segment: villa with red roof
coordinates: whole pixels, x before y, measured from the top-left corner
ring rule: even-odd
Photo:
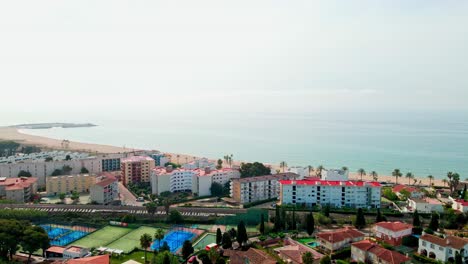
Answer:
[[[365,238],[365,234],[359,231],[352,227],[347,227],[345,228],[330,232],[323,232],[319,233],[316,237],[319,244],[321,248],[327,252],[333,252],[345,248],[350,247],[351,243],[363,240]]]
[[[464,260],[468,260],[468,239],[449,235],[443,238],[436,236],[428,234],[423,234],[419,240],[419,244],[418,253],[422,255],[430,258],[439,260],[443,262],[453,262],[455,257],[456,253],[461,253]]]
[[[33,177],[29,177],[13,178],[0,177],[0,197],[4,197],[9,200],[15,201],[19,203],[30,202],[31,196],[37,192],[37,184],[38,178]]]
[[[52,264],[109,264],[110,262],[110,256],[108,255],[100,255],[98,256],[94,256],[81,258],[64,260],[58,260],[51,263]]]
[[[419,189],[415,187],[411,186],[404,185],[402,184],[398,184],[400,185],[395,185],[392,189],[393,192],[399,197],[403,196],[401,192],[404,191],[408,192],[410,194],[409,198],[422,198],[424,195],[424,193]]]
[[[462,199],[455,199],[451,197],[448,198],[452,201],[452,209],[453,209],[460,212],[464,213],[468,212],[468,201],[466,201]]]
[[[378,239],[387,243],[391,245],[396,246],[401,245],[403,238],[411,235],[413,226],[412,225],[400,222],[380,222],[375,224],[373,230],[375,235]]]
[[[413,213],[416,209],[419,213],[426,213],[439,212],[439,213],[444,211],[444,207],[442,203],[438,200],[434,198],[429,198],[427,197],[423,199],[415,198],[408,198],[407,204],[408,202],[407,210]]]
[[[379,245],[368,240],[358,242],[351,244],[351,257],[353,261],[365,263],[386,264],[403,264],[410,263],[410,258],[400,253],[384,248]]]
[[[338,181],[315,179],[307,179],[305,180],[280,180],[280,199],[282,204],[314,206],[317,205],[329,205],[333,207],[373,208],[380,208],[381,202],[381,186],[379,182],[357,181],[348,180],[344,181]]]

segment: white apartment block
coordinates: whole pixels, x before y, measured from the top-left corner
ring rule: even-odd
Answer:
[[[300,176],[296,179],[303,179],[307,177],[309,177],[309,168],[307,167],[300,167],[297,166],[293,167],[288,167],[287,171],[298,175]]]
[[[175,192],[179,192],[186,191],[196,193],[200,196],[204,196],[211,195],[211,191],[210,189],[213,182],[216,182],[223,185],[227,183],[231,179],[240,177],[239,171],[231,169],[211,170],[209,167],[204,170],[198,169],[191,170],[187,169],[173,169],[170,165],[167,168],[159,167],[152,170],[151,177],[152,194],[159,194],[166,191]]]
[[[279,197],[280,193],[280,187],[279,180],[287,180],[294,179],[298,177],[298,175],[293,173],[279,173],[281,174],[268,175],[255,177],[232,179],[231,182],[231,189],[230,193],[232,198],[237,202],[242,204],[271,199]]]
[[[312,206],[319,205],[329,205],[333,207],[376,208],[380,208],[381,190],[381,185],[377,182],[349,181],[312,180],[284,180],[279,181],[281,191],[280,196],[281,204],[300,205]]]
[[[425,234],[419,238],[419,244],[418,253],[424,256],[444,262],[448,261],[453,263],[456,252],[461,253],[463,258],[464,262],[468,261],[468,239],[454,236],[446,236],[445,238],[441,238],[433,235]]]
[[[322,180],[337,181],[344,181],[348,180],[348,171],[343,170],[339,169],[323,169],[321,173],[322,177],[321,178]]]
[[[211,161],[206,158],[201,158],[182,165],[182,168],[185,169],[191,170],[198,169],[204,169],[208,167],[212,170],[215,170],[216,168],[216,163],[213,161]]]

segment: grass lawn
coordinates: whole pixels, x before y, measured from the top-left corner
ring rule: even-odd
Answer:
[[[217,242],[216,241],[216,235],[211,233],[208,233],[197,242],[194,246],[195,251],[199,250],[204,249],[206,245]]]
[[[144,251],[136,251],[128,255],[123,255],[119,257],[112,257],[110,261],[111,264],[120,264],[125,262],[129,260],[133,260],[142,263],[144,263]],[[147,259],[150,261],[152,259],[154,254],[150,251],[148,251],[147,254]]]
[[[317,240],[314,238],[300,238],[302,239],[297,239],[297,241],[303,244],[307,245],[309,243],[314,242]]]
[[[80,246],[88,248],[96,248],[102,246],[106,246],[116,240],[129,233],[133,229],[128,228],[109,226],[103,228],[94,232],[79,240],[75,241],[72,245]]]
[[[130,252],[131,251],[136,247],[140,248],[140,236],[146,233],[153,237],[157,229],[157,228],[142,226],[141,227],[128,233],[124,236],[115,241],[110,244],[109,243],[106,247],[114,249],[118,249],[122,250],[126,253]]]

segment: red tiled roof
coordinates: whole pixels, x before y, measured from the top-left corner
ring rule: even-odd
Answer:
[[[343,241],[347,239],[353,239],[366,236],[364,234],[353,228],[346,228],[335,231],[320,233],[316,236],[322,239],[331,243],[335,243]]]
[[[443,247],[450,247],[456,249],[462,249],[467,243],[468,245],[468,239],[458,237],[454,236],[450,236],[450,235],[444,238],[441,238],[433,235],[425,234],[420,237],[421,240],[424,240]]]
[[[397,192],[402,192],[400,191],[405,190],[411,193],[414,192],[419,192],[421,191],[417,188],[409,186],[403,185],[397,185],[392,188],[392,191],[396,193]]]
[[[350,180],[346,181],[342,181],[320,180],[314,180],[309,179],[305,180],[280,180],[279,182],[283,185],[311,185],[332,186],[349,186],[347,187],[354,186],[361,187],[367,185],[371,187],[379,187],[381,186],[379,182],[365,181],[352,181]]]
[[[105,187],[113,183],[118,180],[112,175],[107,175],[105,176],[106,178],[96,183],[96,185],[100,186]]]
[[[355,247],[363,251],[366,251],[378,257],[378,259],[385,261],[387,263],[394,264],[398,264],[406,262],[410,260],[411,259],[397,252],[383,248],[377,244],[373,243],[368,240],[366,240],[364,241],[357,242],[352,244],[352,247]]]
[[[455,201],[460,204],[464,206],[468,206],[468,201],[465,201],[461,199],[456,199]]]
[[[30,187],[33,184],[37,182],[38,178],[34,177],[22,177],[20,178],[7,178],[3,181],[0,181],[0,186],[5,186],[5,190],[18,190]]]
[[[396,232],[408,229],[412,229],[413,227],[412,225],[400,222],[378,222],[380,223],[376,223],[375,225],[391,231]]]
[[[49,252],[61,254],[63,254],[63,253],[65,249],[65,247],[55,246],[51,246],[53,247],[49,247],[46,251]]]
[[[68,264],[109,264],[110,262],[109,255],[101,255],[99,256],[89,257],[77,259],[73,259],[66,262]]]
[[[246,251],[224,250],[224,256],[228,256],[231,264],[243,264],[245,263],[245,259],[249,259],[249,263],[262,264],[276,264],[276,260],[272,257],[266,253],[260,250],[252,248],[248,248],[250,249]]]

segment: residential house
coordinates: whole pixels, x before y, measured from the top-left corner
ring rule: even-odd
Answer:
[[[253,248],[249,248],[247,251],[225,250],[224,252],[224,256],[229,257],[229,263],[232,264],[276,264],[277,262],[275,259],[268,254],[258,249]]]
[[[412,225],[400,222],[379,222],[374,225],[374,230],[375,235],[378,239],[387,243],[391,245],[396,246],[401,245],[403,238],[411,235],[413,226]]]
[[[0,177],[0,197],[3,197],[8,200],[14,201],[20,203],[29,202],[32,196],[37,193],[37,184],[38,178],[32,177],[8,178],[4,177]]]
[[[402,264],[411,263],[410,258],[400,253],[384,248],[379,245],[368,240],[358,242],[351,244],[351,259],[357,262],[377,264]]]
[[[335,231],[327,232],[322,232],[316,235],[317,241],[321,248],[327,252],[332,252],[337,251],[341,249],[349,247],[352,243],[364,240],[365,234],[352,227],[347,227]]]
[[[463,199],[455,199],[449,196],[449,199],[452,203],[452,209],[453,209],[460,212],[464,213],[468,212],[468,202]]]
[[[438,200],[433,198],[427,198],[427,197],[423,199],[415,198],[408,198],[407,204],[408,203],[407,207],[408,211],[413,212],[416,210],[420,213],[422,213],[443,212],[444,210],[443,204]]]
[[[323,255],[312,249],[290,238],[284,240],[284,247],[275,248],[274,250],[278,255],[282,259],[287,263],[298,264],[302,264],[302,257],[304,253],[310,252],[314,259],[314,264],[319,263],[323,256]]]
[[[419,244],[418,253],[422,255],[430,258],[439,260],[443,262],[453,262],[457,252],[462,254],[464,261],[468,261],[468,239],[449,235],[444,238],[428,234],[423,234],[419,240]]]
[[[404,193],[409,194],[409,197],[406,198],[418,198],[420,199],[424,197],[424,192],[418,188],[411,186],[404,185],[402,184],[398,184],[400,185],[395,185],[392,189],[392,190],[397,196],[401,198],[402,197]]]

